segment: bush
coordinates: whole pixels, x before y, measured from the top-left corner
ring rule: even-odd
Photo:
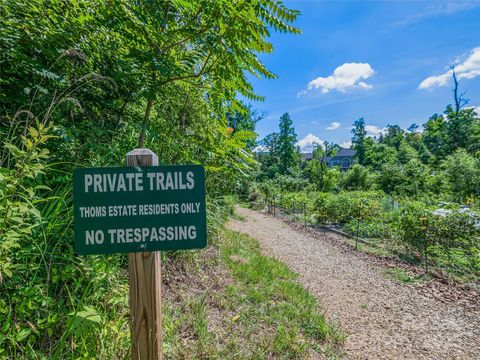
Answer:
[[[359,164],[354,164],[351,169],[342,174],[341,179],[341,185],[344,189],[355,190],[368,190],[371,186],[371,180],[369,174],[369,170],[361,165]]]
[[[317,220],[321,222],[326,221],[336,223],[346,223],[354,219],[368,220],[377,216],[380,212],[382,205],[383,194],[376,192],[371,192],[354,191],[350,192],[341,192],[338,194],[324,193],[316,198],[314,207],[317,214]]]
[[[395,250],[401,250],[413,255],[418,258],[424,258],[426,267],[431,263],[452,272],[477,278],[480,276],[480,231],[475,229],[473,214],[458,212],[458,205],[451,206],[450,212],[443,216],[434,216],[430,204],[437,204],[436,199],[426,198],[422,201],[396,197],[394,202],[392,198],[381,191],[342,191],[338,193],[303,191],[281,193],[278,188],[269,185],[269,191],[276,194],[277,206],[287,209],[302,209],[304,203],[308,211],[318,224],[324,225],[330,223],[342,225],[343,230],[353,235],[359,230],[359,236],[366,238],[375,238],[383,240],[395,240]],[[394,207],[395,201],[399,206]],[[263,189],[264,184],[258,188]]]
[[[402,205],[400,212],[399,223],[400,237],[402,242],[412,249],[423,253],[426,249],[426,242],[427,240],[426,233],[428,225],[431,221],[432,214],[426,209],[425,204],[417,201],[408,201]]]
[[[440,267],[450,269],[457,273],[468,273],[480,275],[480,233],[475,228],[474,220],[473,216],[467,213],[454,210],[442,216],[434,216],[432,219],[432,224],[429,228],[428,235],[430,240],[432,253],[434,253]]]

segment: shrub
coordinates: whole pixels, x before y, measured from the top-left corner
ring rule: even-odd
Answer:
[[[432,216],[430,212],[426,209],[425,204],[417,201],[407,201],[401,207],[399,221],[399,226],[401,241],[406,244],[410,248],[420,252],[425,252],[427,239],[426,232]]]
[[[328,220],[329,222],[340,223],[346,223],[354,219],[368,220],[368,219],[376,217],[380,213],[381,207],[381,201],[384,197],[383,193],[373,192],[351,191],[353,192],[341,192],[338,194],[332,194],[330,193],[317,197],[315,201],[315,211],[318,215],[317,218],[319,221]]]
[[[475,228],[474,217],[470,214],[456,210],[452,210],[443,216],[433,216],[432,221],[432,226],[429,227],[429,237],[431,244],[431,249],[441,267],[450,269],[458,273],[470,273],[480,275],[480,232]]]

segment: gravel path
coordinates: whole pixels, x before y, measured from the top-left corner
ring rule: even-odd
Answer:
[[[423,295],[414,286],[402,284],[385,277],[383,268],[354,253],[343,252],[331,242],[318,239],[295,230],[282,221],[248,209],[238,208],[238,213],[245,221],[232,220],[228,226],[233,230],[245,233],[259,240],[263,253],[278,258],[299,274],[301,283],[319,298],[328,318],[337,323],[349,335],[344,348],[346,359],[480,359],[480,314],[459,305],[446,304]]]

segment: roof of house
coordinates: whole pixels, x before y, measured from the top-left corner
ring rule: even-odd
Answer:
[[[352,157],[356,155],[356,151],[352,149],[349,149],[343,148],[339,150],[335,156],[336,157]]]
[[[328,162],[332,160],[335,160],[340,161],[346,158],[352,157],[356,155],[356,151],[352,149],[345,149],[343,148],[339,150],[335,156],[322,157],[321,160],[324,162]]]
[[[356,155],[356,151],[352,149],[349,149],[343,148],[339,150],[335,156],[325,156],[321,158],[321,161],[325,162],[329,162],[331,160],[336,160],[340,161],[346,158],[352,157]],[[313,159],[313,153],[302,153],[301,156],[302,161],[311,160]]]

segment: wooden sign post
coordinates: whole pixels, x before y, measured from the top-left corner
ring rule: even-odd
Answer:
[[[162,358],[161,268],[160,251],[198,249],[207,246],[205,175],[204,167],[197,165],[182,165],[158,166],[158,156],[148,149],[135,149],[126,155],[126,167],[76,168],[73,174],[75,251],[78,255],[129,253],[129,301],[131,318],[132,358],[136,360],[157,360]]]
[[[162,359],[162,321],[161,298],[161,261],[160,252],[156,251],[152,252],[141,252],[129,253],[129,301],[131,325],[132,349],[132,359],[137,360],[158,360]],[[135,149],[126,155],[126,166],[158,166],[158,156],[150,150],[146,149]]]

